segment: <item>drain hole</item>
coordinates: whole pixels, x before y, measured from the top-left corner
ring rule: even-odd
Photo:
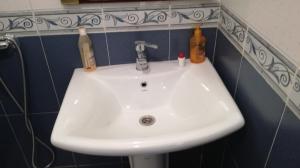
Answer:
[[[150,115],[144,115],[146,116],[142,116],[139,121],[140,124],[144,126],[150,126],[154,124],[155,122],[156,121],[154,117]]]
[[[147,82],[141,82],[141,87],[146,87],[147,86]]]

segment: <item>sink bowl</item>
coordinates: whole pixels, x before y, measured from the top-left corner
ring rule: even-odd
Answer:
[[[211,63],[208,60],[201,64],[188,64],[184,67],[179,67],[177,61],[154,62],[150,64],[151,71],[147,73],[138,72],[135,68],[135,64],[128,64],[100,67],[94,72],[87,73],[80,69],[75,69],[66,93],[51,136],[52,144],[63,149],[86,154],[101,155],[123,155],[156,154],[180,150],[210,142],[236,131],[244,125],[244,120],[237,106],[225,87]]]

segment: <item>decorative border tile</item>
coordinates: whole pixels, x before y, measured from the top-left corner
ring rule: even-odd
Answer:
[[[300,119],[300,72],[298,69],[298,72],[295,78],[295,81],[293,82],[293,86],[291,90],[291,92],[289,96],[289,100],[288,104],[295,113],[298,118]]]
[[[155,10],[141,10],[121,11],[114,11],[110,12],[108,11],[104,11],[105,25],[106,28],[125,27],[129,27],[134,26],[132,27],[143,26],[164,25],[168,25],[170,17],[169,16],[169,9],[157,9]]]
[[[220,8],[218,7],[201,7],[197,8],[193,8],[177,9],[172,9],[171,14],[170,24],[173,25],[190,24],[199,23],[203,24],[212,23],[217,23],[219,19],[220,12]]]
[[[285,102],[288,98],[288,104],[292,111],[300,118],[300,93],[299,80],[299,76],[295,77],[296,71],[296,66],[286,59],[279,51],[274,48],[261,37],[254,32],[254,31],[249,28],[248,35],[246,41],[244,50],[245,52],[245,58],[254,64],[258,65],[262,69],[264,78]]]
[[[275,86],[279,87],[284,94],[284,98],[288,95],[289,89],[292,87],[293,83],[292,81],[294,76],[295,70],[294,68],[294,70],[285,62],[281,59],[284,56],[279,55],[277,51],[274,49],[269,48],[262,40],[258,40],[259,37],[255,36],[253,31],[249,30],[244,50],[247,57],[253,61],[257,64],[262,68],[269,78],[275,85]]]
[[[34,16],[29,12],[20,14],[20,12],[7,14],[4,16],[0,16],[0,32],[5,32],[18,33],[22,36],[22,33],[30,33],[33,35],[37,35],[37,29],[44,34],[50,34],[54,33],[59,34],[65,34],[66,32],[73,33],[80,25],[96,32],[102,32],[104,28],[113,29],[120,31],[125,31],[135,29],[139,31],[143,28],[149,30],[156,30],[160,28],[165,29],[177,29],[178,25],[185,26],[190,25],[191,28],[195,24],[200,23],[204,26],[209,25],[212,27],[216,27],[219,19],[220,11],[220,7],[216,4],[203,5],[199,3],[198,5],[192,5],[195,7],[178,5],[178,6],[165,5],[159,6],[155,9],[151,8],[142,9],[140,6],[120,9],[121,8],[77,9],[72,9],[53,11],[34,11]]]
[[[236,44],[236,45],[240,51],[242,51],[243,45],[246,39],[246,36],[247,28],[240,20],[235,17],[227,10],[226,10],[223,6],[221,10],[220,21],[220,26],[219,26],[227,35],[227,37],[231,38]]]
[[[41,31],[53,31],[68,30],[72,30],[77,29],[82,26],[87,28],[96,29],[103,29],[104,25],[103,26],[102,12],[99,10],[94,10],[90,11],[71,11],[55,12],[55,14],[51,13],[36,13],[36,15],[35,22],[40,32]]]
[[[71,32],[75,30],[77,31],[78,27],[83,26],[90,29],[94,29],[103,30],[104,26],[103,25],[102,13],[98,11],[80,11],[80,13],[75,11],[65,11],[61,12],[55,11],[38,13],[37,11],[35,18],[34,16],[28,14],[26,15],[20,15],[22,16],[12,14],[11,16],[0,16],[0,33],[24,33],[33,35],[37,35],[37,28],[41,32],[50,33],[60,31],[63,35],[63,31],[67,31]]]
[[[13,33],[22,32],[36,32],[36,27],[32,14],[29,12],[25,12],[27,13],[19,14],[9,14],[0,16],[0,33],[13,32]]]
[[[244,23],[237,18],[225,8],[222,7],[219,30],[220,29],[230,41],[233,41],[234,45],[262,76],[266,81],[283,100],[286,101],[289,95],[289,100],[288,104],[291,108],[294,113],[300,118],[300,80],[299,73],[295,78],[296,70],[296,66],[284,57],[278,50],[274,48],[254,31],[246,26],[245,27],[246,23]]]

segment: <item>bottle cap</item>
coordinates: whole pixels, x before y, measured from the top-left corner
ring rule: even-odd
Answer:
[[[86,29],[84,27],[81,27],[77,30],[79,30],[79,34],[83,36],[83,35],[87,35]]]
[[[178,56],[178,58],[185,58],[185,56],[183,52],[180,52]]]

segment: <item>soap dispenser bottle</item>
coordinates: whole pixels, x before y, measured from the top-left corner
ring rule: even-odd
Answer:
[[[194,33],[190,40],[190,62],[193,63],[200,63],[204,62],[206,57],[205,54],[205,47],[206,39],[203,35],[200,26],[197,26],[194,31]]]
[[[83,70],[88,72],[96,70],[96,64],[93,50],[92,45],[92,43],[90,39],[87,34],[86,30],[84,27],[80,27],[79,30],[79,37],[78,46],[80,51],[83,67],[85,69]]]

